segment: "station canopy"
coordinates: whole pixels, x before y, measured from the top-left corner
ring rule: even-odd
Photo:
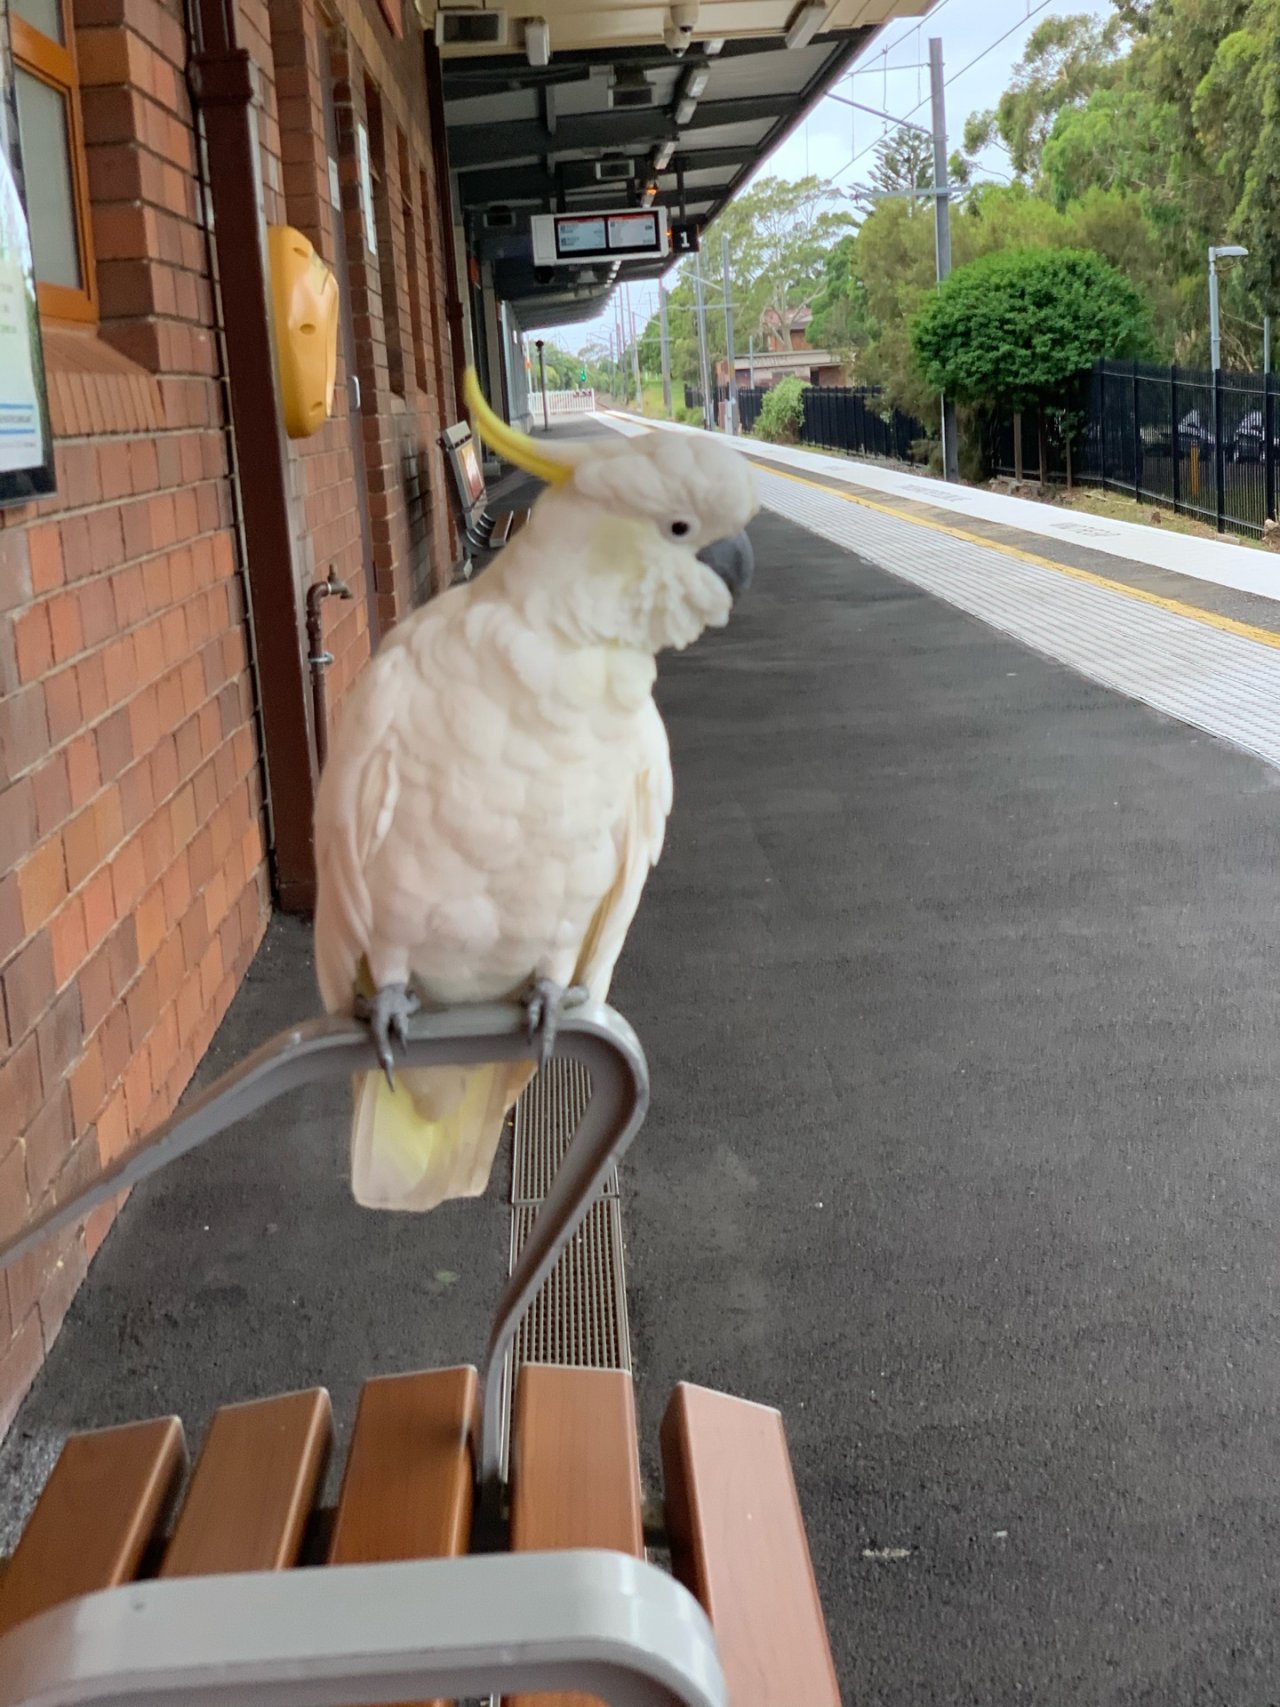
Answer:
[[[657,207],[676,225],[704,226],[725,206],[768,154],[834,84],[887,20],[922,15],[923,0],[800,0],[704,0],[699,6],[603,3],[586,0],[539,0],[538,16],[419,0],[424,21],[441,45],[449,159],[471,254],[492,266],[495,293],[523,329],[552,326],[591,317],[620,281],[657,277],[675,258],[641,257],[550,266],[534,261],[531,216]]]

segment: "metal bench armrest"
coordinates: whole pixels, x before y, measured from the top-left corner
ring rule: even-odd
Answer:
[[[0,1707],[327,1707],[556,1691],[579,1691],[617,1707],[727,1707],[727,1695],[710,1625],[691,1594],[656,1568],[618,1553],[569,1551],[148,1581],[79,1598],[18,1626],[0,1642]]]
[[[579,1061],[590,1073],[592,1096],[541,1211],[498,1302],[488,1344],[478,1470],[483,1496],[492,1505],[497,1499],[501,1472],[503,1364],[521,1319],[643,1121],[648,1105],[648,1066],[634,1031],[617,1012],[602,1004],[584,1003],[561,1016],[555,1054]],[[332,1017],[312,1020],[277,1034],[66,1200],[41,1213],[29,1227],[0,1244],[0,1269],[6,1268],[59,1229],[84,1217],[96,1204],[137,1183],[280,1096],[301,1087],[378,1069],[368,1030],[351,1019]],[[525,1011],[519,1004],[481,1004],[414,1015],[396,1063],[404,1068],[472,1064],[532,1058]]]

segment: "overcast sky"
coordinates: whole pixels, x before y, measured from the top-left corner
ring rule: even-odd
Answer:
[[[887,24],[836,89],[844,96],[915,122],[928,123],[928,37],[941,36],[943,46],[949,150],[958,148],[968,114],[994,105],[1006,87],[1028,36],[1043,16],[1088,13],[1101,17],[1110,13],[1109,0],[1030,0],[943,0],[922,20],[897,19]],[[793,179],[816,173],[838,185],[853,185],[866,177],[875,141],[889,128],[879,120],[825,98],[793,136],[761,164],[757,174]],[[576,350],[593,337],[606,336],[615,316],[612,309],[594,319],[552,331],[549,336],[563,347]],[[641,328],[657,305],[656,284],[632,286],[632,304],[637,326]],[[994,178],[1009,173],[1008,162],[993,148],[983,162]]]

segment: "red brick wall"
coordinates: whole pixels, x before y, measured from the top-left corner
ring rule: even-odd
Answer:
[[[181,0],[74,0],[102,319],[98,333],[48,330],[47,351],[57,464],[57,497],[0,515],[0,1237],[110,1161],[174,1108],[259,943],[269,908],[259,741],[209,256],[184,70],[187,54]],[[450,418],[440,215],[426,130],[422,39],[415,22],[395,41],[375,0],[358,0],[334,36],[343,210],[331,208],[322,100],[325,39],[313,0],[240,0],[240,25],[261,76],[260,134],[267,217],[299,226],[332,264],[342,218],[356,326],[362,409],[353,435],[341,373],[335,418],[289,456],[300,591],[335,568],[355,596],[323,606],[334,705],[368,656],[370,631],[355,449],[364,447],[380,626],[447,582],[454,553],[436,433]],[[113,1213],[106,1210],[0,1280],[0,1433],[40,1363]],[[350,130],[369,86],[378,92],[379,240],[388,242],[396,299],[385,314],[379,265],[364,248]]]
[[[0,992],[0,1150],[0,1225],[9,1233],[35,1209],[108,1163],[170,1111],[210,1039],[258,942],[267,912],[258,751],[215,356],[205,247],[197,226],[190,128],[181,73],[182,33],[152,0],[88,0],[82,64],[103,315],[101,333],[52,332],[46,337],[59,495],[37,507],[5,512],[0,538]],[[0,1424],[6,1422],[54,1336],[110,1214],[99,1212],[85,1232],[73,1232],[5,1276],[0,1301]],[[125,66],[146,88],[124,92],[109,79]],[[119,140],[126,112],[140,139]]]

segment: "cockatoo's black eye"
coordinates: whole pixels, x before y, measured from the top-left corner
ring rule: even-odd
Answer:
[[[684,538],[692,532],[692,524],[684,520],[676,520],[668,523],[668,533],[675,538]]]

